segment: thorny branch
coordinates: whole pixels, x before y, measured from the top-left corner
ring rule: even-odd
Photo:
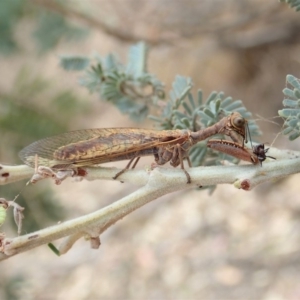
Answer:
[[[100,244],[99,236],[107,229],[128,214],[151,201],[171,192],[203,186],[214,185],[223,183],[232,184],[236,187],[246,190],[250,190],[259,184],[267,181],[271,181],[282,178],[286,176],[300,172],[300,152],[271,148],[269,154],[277,158],[277,161],[264,162],[262,167],[258,165],[224,166],[217,166],[192,168],[188,170],[192,180],[192,184],[186,184],[186,176],[180,169],[166,168],[157,168],[150,172],[143,170],[130,170],[122,174],[118,179],[124,182],[130,182],[140,186],[140,188],[131,194],[97,211],[81,217],[35,232],[15,238],[7,238],[2,235],[0,239],[2,253],[0,255],[0,261],[17,254],[64,237],[65,239],[58,248],[61,255],[66,253],[77,240],[82,237],[87,237],[90,241],[92,248],[97,248]],[[114,168],[104,168],[87,168],[87,174],[85,179],[89,180],[102,179],[111,179],[118,169]],[[0,179],[4,178],[1,175],[8,170],[13,170],[8,166],[1,166],[0,173]],[[14,177],[15,168],[9,177]],[[9,180],[5,182],[0,180],[0,184],[6,184]],[[27,176],[30,177],[29,171]]]

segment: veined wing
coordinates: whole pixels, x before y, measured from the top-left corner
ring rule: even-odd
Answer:
[[[68,167],[85,166],[132,158],[141,151],[141,155],[150,155],[152,147],[156,147],[174,144],[183,140],[187,137],[187,133],[181,130],[157,130],[133,128],[104,128],[102,129],[89,129],[73,131],[36,141],[20,151],[19,155],[23,162],[32,167],[35,167],[35,158],[37,154],[39,165],[51,167],[61,166]]]

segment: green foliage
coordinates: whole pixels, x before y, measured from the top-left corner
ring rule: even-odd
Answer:
[[[25,1],[21,0],[13,0],[9,1],[0,1],[0,52],[7,55],[12,53],[17,50],[18,47],[13,35],[14,35],[14,27],[16,22],[22,17]]]
[[[64,69],[68,71],[79,71],[83,70],[87,68],[90,62],[90,61],[88,58],[80,56],[71,56],[63,55],[65,56],[60,56],[60,66]]]
[[[169,94],[169,98],[165,102],[165,92],[162,84],[154,75],[147,73],[146,67],[147,53],[147,48],[144,43],[139,43],[130,47],[127,66],[122,64],[115,55],[111,54],[103,58],[95,54],[96,63],[92,63],[90,68],[85,71],[85,75],[81,78],[80,83],[92,92],[98,92],[101,97],[117,106],[122,113],[127,114],[133,119],[137,121],[142,121],[147,116],[156,122],[159,128],[168,130],[171,129],[188,129],[194,131],[210,126],[219,121],[222,116],[227,115],[234,111],[239,112],[244,118],[248,119],[252,116],[243,105],[241,100],[234,100],[230,97],[225,97],[223,93],[214,92],[203,102],[202,92],[198,91],[196,101],[191,93],[192,85],[192,79],[177,75],[172,85],[172,89]],[[206,143],[202,142],[194,146],[191,150],[191,157],[194,165],[202,165],[209,155],[215,158],[224,158],[224,154],[217,155],[206,147]],[[248,125],[252,137],[260,135],[259,128],[253,120],[249,120]],[[74,69],[73,65],[79,58],[75,56],[63,61],[64,68],[70,70]],[[84,66],[89,59],[80,57],[80,66]],[[150,109],[158,114],[149,116]],[[145,92],[146,88],[150,88],[151,92]],[[234,158],[227,156],[230,160],[234,161]]]
[[[253,120],[249,120],[252,115],[243,105],[242,100],[234,100],[230,97],[225,97],[223,92],[212,92],[204,102],[201,90],[198,91],[196,99],[194,97],[191,92],[192,87],[192,83],[191,79],[180,76],[176,76],[175,81],[173,82],[169,100],[164,105],[161,116],[150,116],[151,119],[158,123],[158,126],[162,129],[188,129],[192,131],[197,131],[202,128],[206,128],[218,122],[223,116],[235,111],[240,113],[243,117],[247,119],[251,137],[259,136],[261,133],[258,126]],[[217,155],[214,151],[207,149],[205,140],[194,146],[190,151],[190,157],[194,166],[216,164],[221,159],[225,159],[234,162],[238,162],[238,160],[230,156],[219,153]]]
[[[57,13],[47,11],[43,11],[39,16],[36,30],[32,33],[37,42],[41,52],[45,52],[51,49],[56,46],[61,39],[70,40],[75,40],[86,36],[87,32],[85,29],[75,26],[66,21],[66,19],[61,15]]]
[[[165,103],[159,105],[164,105],[161,116],[148,116],[153,120],[159,123],[160,128],[165,129],[185,129],[187,128],[193,131],[197,131],[201,128],[211,126],[220,120],[220,115],[227,115],[235,111],[240,113],[244,118],[249,119],[252,115],[243,105],[242,100],[234,100],[230,97],[225,98],[223,92],[212,92],[205,102],[203,102],[203,96],[201,90],[198,91],[197,96],[197,100],[195,100],[191,92],[192,87],[192,83],[191,79],[180,76],[176,76],[175,81],[173,82],[169,100]],[[261,134],[257,125],[253,120],[249,120],[248,124],[252,136],[256,136]]]
[[[85,75],[80,79],[80,83],[84,86],[88,88],[90,92],[97,92],[102,99],[110,102],[117,106],[122,113],[127,114],[135,121],[141,121],[145,119],[149,113],[150,106],[164,98],[163,84],[153,75],[147,72],[146,68],[147,54],[147,48],[144,43],[139,43],[130,47],[127,65],[121,63],[118,59],[116,55],[110,54],[103,58],[98,55],[94,57],[95,62],[91,64],[90,68],[85,71]]]
[[[300,0],[279,0],[280,2],[284,2],[288,4],[290,4],[288,5],[292,8],[295,8],[296,11],[299,11],[300,9]]]
[[[15,33],[16,25],[21,21],[26,19],[35,22],[35,28],[33,35],[38,45],[38,47],[41,53],[48,51],[57,45],[60,40],[77,40],[86,36],[88,31],[81,27],[76,26],[67,21],[61,9],[66,4],[62,1],[53,1],[50,6],[52,10],[48,10],[47,3],[31,3],[31,1],[21,0],[1,0],[0,5],[0,53],[7,55],[15,53],[17,50],[22,48],[16,37]]]
[[[128,54],[128,63],[126,67],[126,72],[133,75],[135,77],[133,78],[138,78],[142,77],[145,72],[147,71],[147,67],[146,65],[147,63],[148,49],[145,43],[139,43],[132,46]]]
[[[183,105],[183,101],[186,97],[190,91],[192,87],[192,82],[190,78],[186,78],[181,76],[176,76],[175,80],[172,85],[172,89],[169,94],[170,96],[168,102],[161,102],[156,104],[162,112],[161,116],[154,116],[150,115],[149,118],[159,123],[159,127],[162,129],[180,129],[189,127],[188,124],[183,124],[186,120],[186,116],[180,111],[180,107]],[[160,109],[163,108],[163,110]]]
[[[284,95],[288,98],[283,99],[283,103],[284,109],[278,111],[279,116],[285,119],[284,126],[285,128],[283,132],[284,135],[289,135],[289,140],[294,140],[300,136],[300,80],[292,75],[287,75],[286,79],[287,87],[283,91]]]
[[[54,245],[53,243],[48,243],[48,247],[50,248],[52,252],[58,256],[60,256],[61,255],[59,251]]]
[[[230,97],[224,98],[223,93],[213,92],[204,104],[202,102],[202,95],[199,90],[197,104],[191,93],[192,83],[191,79],[180,76],[176,77],[169,95],[169,100],[164,103],[165,93],[162,82],[152,74],[147,73],[146,67],[147,53],[147,48],[144,43],[138,43],[130,48],[128,56],[129,60],[126,66],[121,63],[115,55],[111,54],[103,58],[95,54],[96,63],[92,63],[90,68],[85,71],[85,75],[80,79],[80,83],[84,86],[88,88],[90,92],[96,92],[100,94],[101,98],[111,102],[118,107],[121,112],[128,115],[136,121],[141,121],[147,116],[159,123],[159,127],[163,129],[186,128],[195,131],[202,127],[210,126],[218,121],[220,112],[227,114],[233,111],[238,111],[247,119],[251,117],[251,113],[247,111],[240,100],[233,101]],[[63,62],[64,68],[69,70],[73,69],[73,63],[79,58],[70,56]],[[249,126],[252,136],[260,134],[258,127],[253,121],[249,121]],[[162,112],[160,116],[149,115],[150,109],[157,111]],[[81,66],[85,65],[89,58],[80,57]]]

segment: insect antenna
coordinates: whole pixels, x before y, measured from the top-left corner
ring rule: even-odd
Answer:
[[[248,122],[246,124],[246,134],[245,141],[247,144],[248,140],[249,139],[251,147],[252,149],[253,147],[252,142],[251,135]]]

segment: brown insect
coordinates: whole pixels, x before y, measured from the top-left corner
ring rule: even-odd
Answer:
[[[238,158],[238,159],[250,162],[255,165],[256,164],[260,163],[262,166],[262,162],[268,157],[274,159],[276,158],[270,156],[266,156],[267,151],[268,153],[269,148],[265,150],[264,145],[265,144],[259,144],[253,147],[253,149],[248,148],[235,142],[224,140],[212,139],[207,142],[207,146],[210,148]]]
[[[79,167],[86,167],[114,161],[126,160],[130,160],[126,167],[120,172],[114,176],[114,180],[127,169],[130,167],[134,160],[133,169],[141,156],[154,155],[156,164],[163,165],[168,162],[174,167],[180,165],[186,175],[188,184],[191,182],[190,176],[184,168],[183,160],[186,158],[191,168],[191,165],[188,154],[190,148],[195,144],[215,134],[223,134],[229,136],[234,142],[243,144],[246,137],[246,121],[237,111],[230,115],[221,119],[219,122],[207,128],[194,132],[187,130],[158,130],[131,128],[90,129],[74,131],[43,139],[35,142],[21,150],[19,154],[20,158],[29,166],[34,167],[38,165],[50,168],[55,171],[75,169]]]

